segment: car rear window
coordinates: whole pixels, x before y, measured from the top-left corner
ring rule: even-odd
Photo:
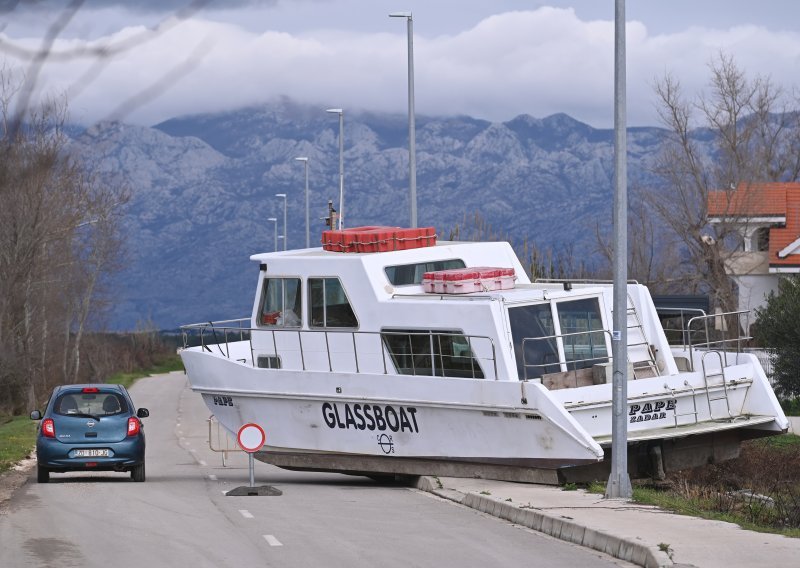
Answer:
[[[80,414],[89,414],[97,416],[105,416],[118,414],[128,412],[128,406],[125,400],[119,393],[98,391],[99,392],[87,392],[77,391],[61,395],[56,401],[54,407],[54,412],[61,415]]]

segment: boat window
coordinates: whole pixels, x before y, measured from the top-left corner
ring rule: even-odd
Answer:
[[[543,304],[510,307],[508,311],[518,372],[520,379],[540,378],[545,374],[561,371],[551,305]]]
[[[419,284],[421,283],[425,272],[462,268],[466,266],[463,260],[459,259],[446,260],[418,263],[403,265],[389,266],[385,268],[385,272],[391,284],[397,286]]]
[[[259,321],[262,325],[274,327],[301,327],[302,304],[299,278],[266,278],[264,282],[262,304]]]
[[[309,278],[308,282],[310,315],[310,327],[357,328],[358,322],[340,281],[338,278]]]
[[[277,369],[281,369],[281,361],[279,356],[266,355],[262,355],[257,357],[257,364],[258,368]]]
[[[595,364],[608,362],[608,354],[605,335],[600,314],[599,300],[595,298],[588,298],[579,300],[559,302],[557,306],[567,370],[574,370],[592,367]]]
[[[484,374],[473,353],[470,339],[457,331],[446,331],[432,330],[428,331],[410,330],[382,330],[382,337],[399,374],[470,378],[483,379]]]

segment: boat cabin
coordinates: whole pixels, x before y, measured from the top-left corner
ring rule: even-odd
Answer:
[[[359,241],[363,228],[347,232],[331,231],[323,249],[307,249],[251,256],[261,268],[251,319],[254,364],[260,367],[345,372],[366,372],[497,380],[539,381],[552,390],[610,382],[611,320],[611,286],[530,282],[510,245],[504,242],[435,242],[435,236],[411,234],[420,244],[404,242],[400,248],[382,233],[376,237],[374,228],[367,228],[369,242]],[[628,331],[630,378],[644,378],[676,370],[647,289],[633,284],[629,286]]]

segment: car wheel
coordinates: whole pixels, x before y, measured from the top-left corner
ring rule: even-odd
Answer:
[[[50,471],[45,468],[37,464],[37,483],[48,483],[49,479]]]
[[[134,482],[144,482],[146,478],[145,471],[145,463],[144,462],[134,467],[131,471],[131,477]]]

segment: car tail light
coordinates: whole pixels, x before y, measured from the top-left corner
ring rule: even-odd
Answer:
[[[141,427],[141,423],[139,419],[135,417],[130,417],[128,420],[127,436],[135,436],[139,434]]]
[[[49,418],[42,421],[42,436],[50,438],[55,438],[55,428],[53,419]]]
[[[82,389],[82,393],[98,393],[99,391],[99,389],[95,387],[87,387]]]

